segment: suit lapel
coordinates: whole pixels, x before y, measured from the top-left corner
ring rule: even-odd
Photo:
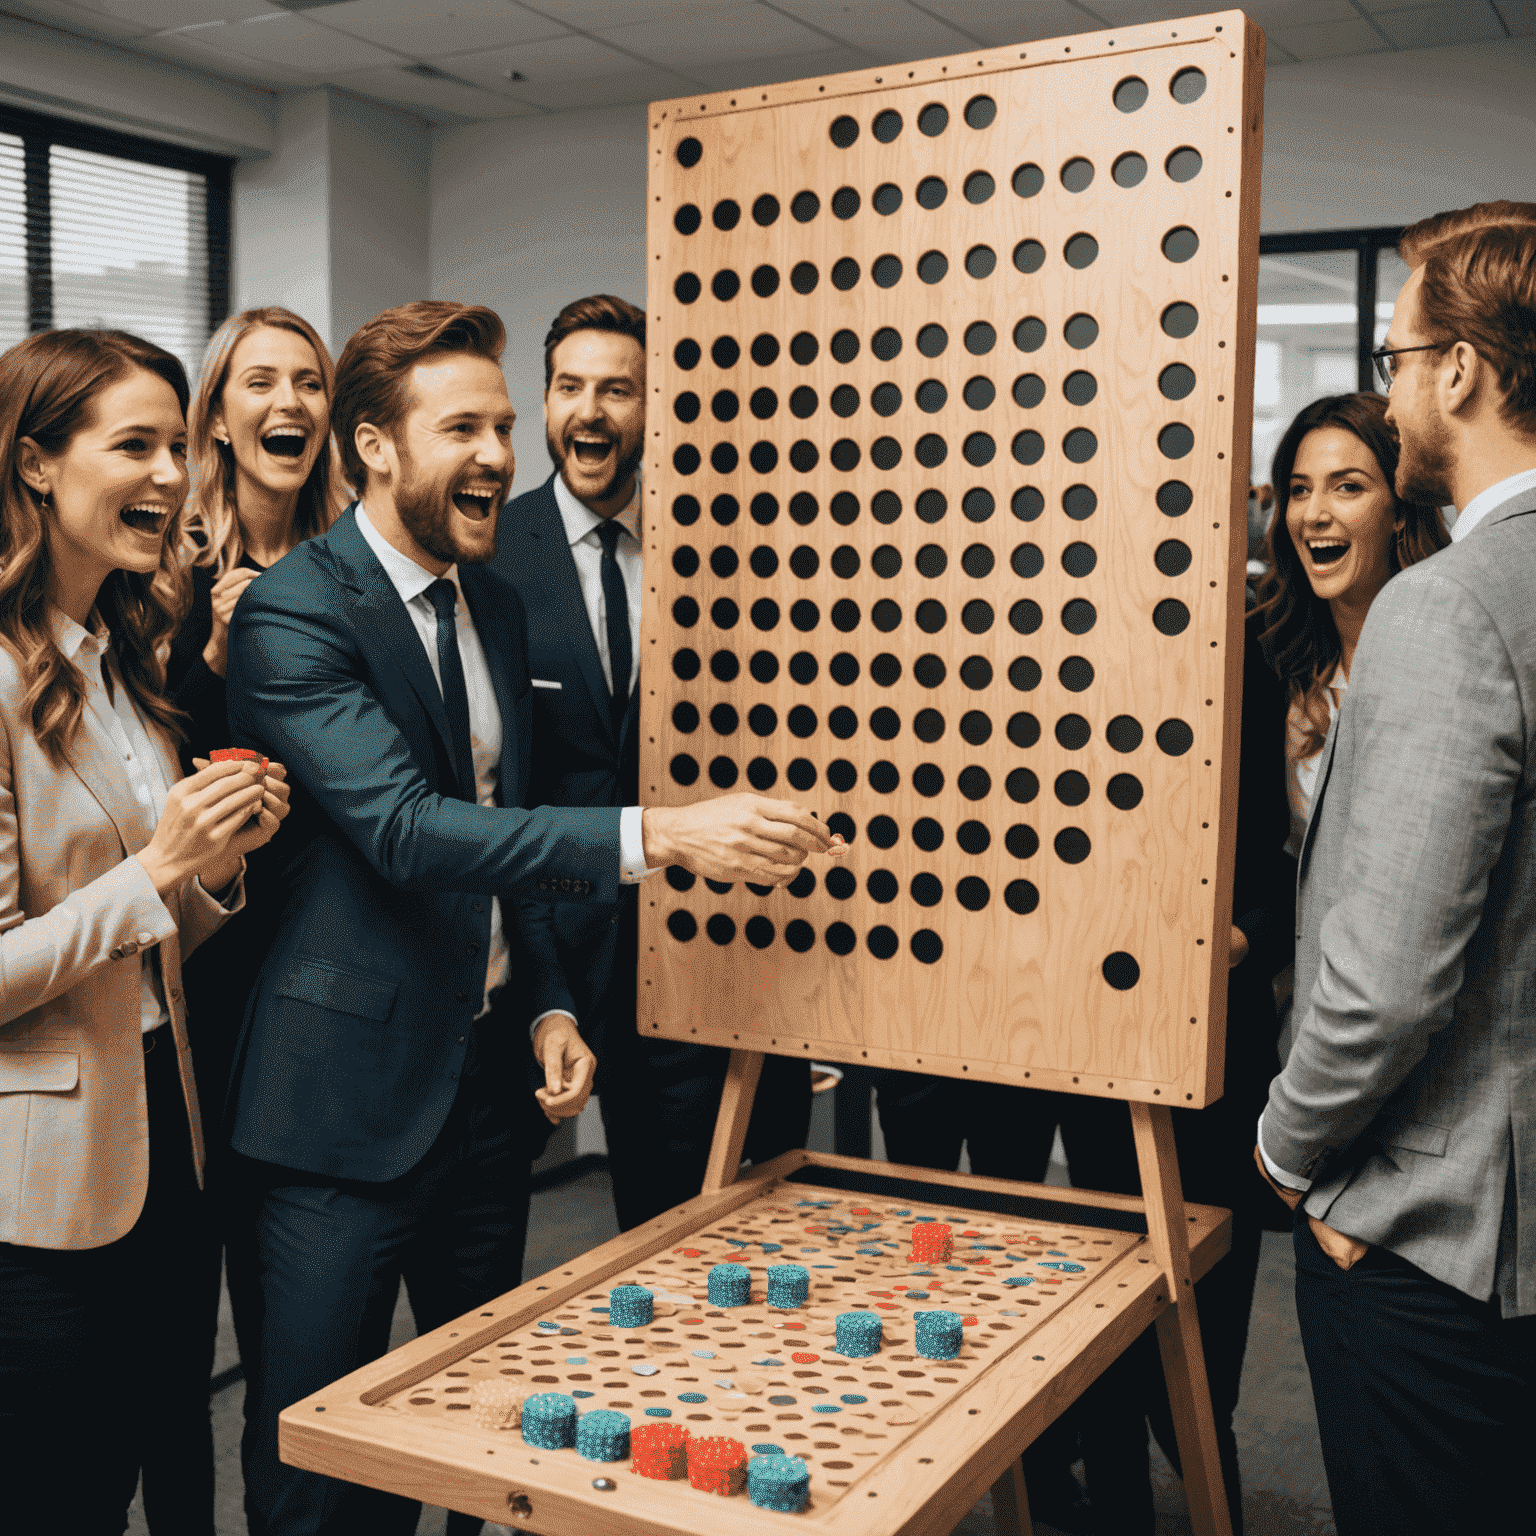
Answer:
[[[536,514],[527,518],[524,545],[541,585],[550,593],[555,610],[570,615],[565,631],[603,729],[617,748],[617,742],[609,692],[559,506],[555,496],[553,475],[546,484]]]
[[[1325,742],[1313,793],[1298,862],[1298,881],[1303,877],[1309,861],[1309,857],[1320,810],[1330,775],[1343,708],[1341,704],[1333,719]]]
[[[418,633],[396,589],[355,524],[355,503],[325,536],[352,589],[359,639],[375,664],[382,660],[406,678],[444,747],[449,764],[455,762],[455,750],[442,696]]]

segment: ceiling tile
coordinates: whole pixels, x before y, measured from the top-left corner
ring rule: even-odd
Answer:
[[[388,68],[338,75],[333,83],[339,87],[367,97],[405,107],[435,123],[449,124],[526,115],[536,110],[511,99],[455,81],[425,78],[412,74],[401,68]]]
[[[1068,0],[1037,0],[1027,5],[1018,4],[1015,0],[923,0],[923,8],[960,30],[979,43],[988,46],[1003,46],[1101,29],[1104,24]],[[1090,10],[1103,15],[1101,7],[1089,6]]]
[[[559,35],[562,25],[510,4],[508,0],[349,0],[305,13],[308,20],[415,58],[430,58],[477,49],[498,47]]]
[[[1276,28],[1276,39],[1301,61],[1388,51],[1381,36],[1367,20],[1358,17],[1352,20],[1342,20],[1305,27]]]
[[[843,46],[813,54],[799,54],[773,59],[698,64],[688,67],[689,76],[707,90],[723,92],[878,67],[879,62],[864,50]]]
[[[92,6],[72,3],[68,0],[5,0],[5,13],[20,19],[35,21],[91,38],[115,41],[144,35],[149,29],[142,24],[107,15]]]
[[[508,71],[521,72],[529,85],[536,87],[559,83],[580,82],[603,76],[632,73],[644,68],[636,60],[596,38],[570,33],[556,38],[440,59],[437,66],[486,88],[497,90],[519,89],[522,82],[508,82]]]
[[[671,98],[686,94],[693,88],[688,80],[658,67],[651,66],[632,69],[624,74],[596,76],[578,85],[571,82],[556,82],[515,84],[508,87],[509,97],[554,112],[592,109]]]
[[[1515,37],[1524,37],[1536,34],[1536,0],[1498,0],[1498,8],[1511,35]]]
[[[399,56],[363,41],[328,29],[297,15],[277,14],[225,26],[200,29],[194,36],[216,51],[295,68],[312,77],[390,65],[399,61]]]
[[[279,7],[270,0],[91,0],[92,7],[108,15],[156,30],[176,30],[210,23],[240,21],[272,12]]]
[[[1504,31],[1484,0],[1464,0],[1464,3],[1448,3],[1426,8],[1378,13],[1375,19],[1399,49],[1411,49],[1504,38]]]
[[[165,32],[136,39],[132,45],[134,51],[164,58],[198,70],[273,90],[285,87],[315,85],[315,76],[294,68],[211,48],[202,40],[206,33],[199,29],[188,32]]]
[[[662,65],[688,71],[691,64],[781,57],[790,54],[823,51],[828,40],[789,17],[756,4],[736,3],[665,18],[603,30],[603,38],[626,51]]]
[[[969,50],[972,40],[952,26],[902,0],[775,0],[776,8],[789,13],[810,26],[844,43],[864,49],[876,57],[918,58],[913,49],[924,49],[923,57],[940,56]]]
[[[715,6],[695,0],[519,0],[523,8],[538,13],[574,29],[585,31],[603,31],[627,24],[653,20],[695,17]]]
[[[1241,8],[1267,32],[1280,29],[1309,27],[1320,23],[1347,20],[1358,17],[1358,8],[1348,0],[1246,0]]]

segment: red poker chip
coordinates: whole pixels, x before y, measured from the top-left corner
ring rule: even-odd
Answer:
[[[899,1310],[896,1302],[892,1301],[882,1301],[874,1303],[877,1308],[888,1310]]]
[[[962,1327],[978,1326],[979,1319],[974,1316],[968,1316],[962,1319]]]
[[[792,1352],[791,1359],[798,1364],[809,1364],[818,1362],[820,1356],[814,1353],[804,1352]]]

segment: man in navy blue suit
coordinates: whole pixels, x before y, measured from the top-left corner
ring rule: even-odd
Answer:
[[[610,807],[634,804],[638,797],[639,632],[644,589],[639,469],[645,430],[645,315],[614,295],[596,295],[569,303],[555,318],[544,345],[546,442],[555,470],[546,483],[512,502],[505,512],[493,569],[518,588],[527,614],[536,753],[529,804]],[[698,1193],[702,1183],[729,1054],[722,1049],[640,1037],[636,1030],[637,903],[634,888],[619,888],[613,901],[562,902],[553,909],[553,940],[587,1034],[599,1052],[597,1083],[619,1225],[628,1230]],[[744,1154],[756,1163],[804,1143],[810,1120],[810,1066],[803,1060],[769,1056],[759,1084]],[[737,510],[733,497],[720,497],[713,508],[717,520]],[[692,882],[693,876],[676,870],[668,878]]]
[[[577,1032],[575,1006],[556,955],[550,902],[612,906],[622,885],[674,863],[713,878],[781,881],[833,841],[807,810],[759,796],[732,795],[688,808],[527,809],[533,742],[526,625],[517,592],[490,568],[500,511],[513,476],[512,413],[499,363],[505,332],[493,311],[431,300],[389,309],[360,328],[340,358],[331,418],[348,473],[363,497],[328,533],[302,544],[243,593],[229,632],[228,708],[233,739],[287,763],[294,794],[287,895],[275,942],[252,993],[231,1085],[232,1144],[247,1184],[259,1258],[259,1345],[247,1368],[245,1467],[249,1529],[260,1536],[413,1532],[416,1503],[287,1467],[278,1461],[277,1413],[383,1352],[401,1276],[424,1332],[519,1284],[527,1214],[530,1123],[578,1113],[590,1090],[593,1056]]]

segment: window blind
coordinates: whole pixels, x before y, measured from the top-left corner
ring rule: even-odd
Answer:
[[[0,348],[30,333],[54,327],[107,327],[131,331],[174,352],[195,378],[205,343],[228,309],[230,163],[227,159],[0,106]]]

